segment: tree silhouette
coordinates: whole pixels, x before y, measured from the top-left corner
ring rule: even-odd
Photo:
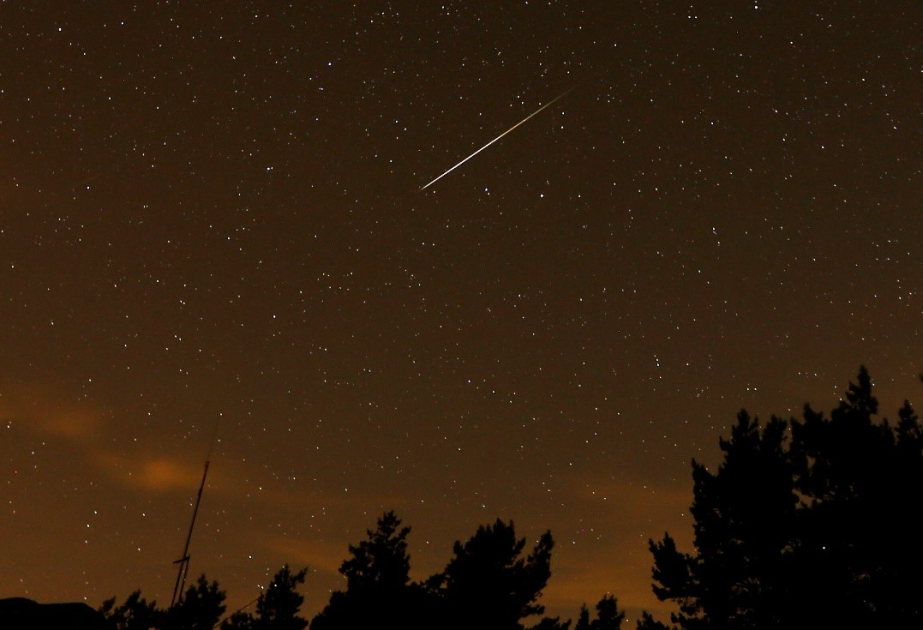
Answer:
[[[163,630],[212,630],[218,623],[226,608],[224,604],[226,593],[220,589],[217,582],[209,582],[204,574],[199,577],[195,586],[190,586],[175,605],[166,611],[163,623]]]
[[[589,611],[584,603],[581,608],[577,623],[574,630],[590,630],[591,626]]]
[[[303,584],[307,573],[307,569],[292,573],[287,563],[276,573],[267,589],[257,599],[255,616],[245,612],[237,612],[222,624],[222,630],[303,630],[309,623],[298,614],[305,598],[297,590],[298,584]]]
[[[177,603],[168,610],[158,608],[155,601],[148,602],[141,596],[140,589],[131,593],[122,604],[117,606],[115,597],[106,600],[98,610],[116,630],[210,630],[215,627],[224,611],[225,592],[220,589],[217,582],[209,582],[204,574],[199,577],[195,586],[190,586]]]
[[[649,612],[644,611],[637,623],[636,630],[670,630],[669,626],[666,625],[659,621],[655,620]]]
[[[410,531],[409,527],[400,528],[401,520],[390,510],[378,520],[375,532],[367,530],[368,540],[362,542],[357,546],[350,546],[349,551],[353,557],[342,564],[340,570],[347,580],[347,588],[351,590],[380,588],[389,589],[398,589],[408,584],[410,565],[406,539]]]
[[[855,384],[850,384],[846,397],[831,413],[829,420],[806,405],[803,422],[792,423],[793,451],[800,473],[795,488],[808,499],[799,550],[804,557],[800,574],[804,588],[813,587],[815,598],[837,614],[836,622],[869,627],[923,627],[923,604],[919,595],[923,590],[923,544],[919,536],[923,523],[917,503],[923,484],[923,436],[920,423],[907,401],[899,411],[897,427],[892,427],[887,420],[874,422],[878,407],[869,375],[863,367]]]
[[[141,595],[140,590],[136,590],[128,596],[123,604],[115,606],[116,598],[113,597],[103,602],[99,610],[116,630],[147,630],[160,627],[165,613],[161,610],[157,609],[155,601],[147,602]]]
[[[406,539],[410,531],[409,527],[401,527],[401,521],[391,510],[379,518],[375,531],[367,530],[367,539],[356,546],[348,546],[351,557],[343,562],[339,571],[346,579],[347,585],[346,591],[334,591],[328,604],[311,622],[311,630],[334,630],[372,627],[381,628],[404,628],[429,627],[425,620],[431,613],[430,596],[422,586],[410,582],[409,571],[410,565]]]
[[[591,621],[588,609],[583,605],[574,630],[619,630],[625,618],[625,613],[619,610],[617,604],[617,599],[611,595],[606,595],[596,604],[597,618]]]
[[[923,486],[923,441],[919,422],[907,402],[901,410],[896,431],[886,421],[876,422],[877,405],[867,371],[861,367],[857,384],[850,384],[846,397],[827,419],[806,405],[802,421],[773,418],[763,427],[742,410],[728,440],[720,440],[724,460],[714,474],[694,460],[694,554],[681,553],[668,533],[660,542],[649,541],[654,560],[654,592],[659,599],[674,601],[680,610],[670,618],[684,630],[755,628],[861,627],[922,627],[921,604],[923,545],[918,535],[923,523],[913,503]],[[664,626],[646,614],[638,628],[653,630]],[[909,535],[895,535],[895,526]]]
[[[455,542],[454,556],[442,573],[430,579],[430,585],[438,593],[445,616],[445,628],[480,628],[486,630],[517,630],[523,627],[520,623],[523,618],[544,613],[544,608],[537,601],[550,576],[550,558],[554,542],[549,531],[543,534],[527,558],[521,557],[526,541],[516,538],[513,522],[507,524],[499,519],[492,525],[481,526],[467,543]]]
[[[562,621],[559,617],[550,618],[546,617],[539,621],[536,625],[530,627],[528,630],[569,630],[571,624],[571,620]]]

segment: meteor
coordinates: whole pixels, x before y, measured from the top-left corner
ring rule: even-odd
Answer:
[[[471,159],[532,118],[571,92],[573,88],[570,88],[544,105],[543,105],[534,112],[516,124],[511,127],[489,142],[453,166],[431,181],[419,189],[418,193],[421,192],[435,183]]]

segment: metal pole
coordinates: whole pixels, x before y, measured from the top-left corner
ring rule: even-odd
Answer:
[[[205,462],[202,480],[198,491],[191,522],[187,536],[182,557],[174,562],[174,564],[179,564],[179,569],[171,601],[171,607],[175,604],[184,589],[187,575],[190,557],[188,552],[195,523],[209,467],[209,462],[207,459]]]

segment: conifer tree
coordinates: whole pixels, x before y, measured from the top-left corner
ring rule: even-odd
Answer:
[[[867,371],[861,367],[857,380],[828,418],[806,405],[802,420],[772,418],[764,427],[742,410],[728,440],[719,441],[725,458],[714,473],[694,460],[694,552],[681,552],[669,534],[649,545],[654,558],[654,592],[661,601],[673,601],[678,607],[671,620],[684,630],[766,628],[869,627],[923,627],[923,603],[918,595],[923,589],[923,540],[915,533],[923,530],[923,516],[916,506],[923,487],[923,430],[908,402],[899,410],[897,427],[876,419],[878,406]],[[638,627],[647,630],[664,627],[645,614]]]

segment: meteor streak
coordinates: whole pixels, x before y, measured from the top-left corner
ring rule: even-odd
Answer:
[[[419,192],[423,191],[471,159],[532,118],[568,94],[574,88],[571,88],[556,97],[516,124],[511,127],[495,138],[453,166],[431,181],[419,189]]]

